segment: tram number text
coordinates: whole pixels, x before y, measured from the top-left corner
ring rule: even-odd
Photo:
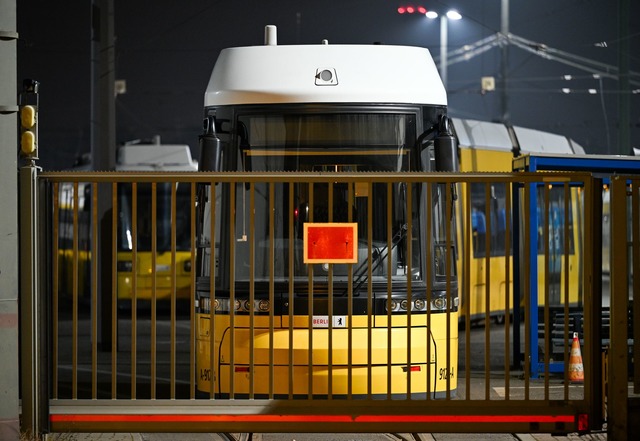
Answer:
[[[441,368],[439,371],[439,379],[442,380],[453,379],[454,377],[454,369],[453,367],[449,369],[445,368]]]
[[[200,369],[200,380],[202,381],[206,381],[210,382],[212,378],[212,373],[211,369]]]

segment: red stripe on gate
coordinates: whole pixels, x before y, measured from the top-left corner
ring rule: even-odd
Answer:
[[[72,414],[64,415],[60,414],[50,415],[50,422],[164,422],[352,422],[353,418],[349,416],[335,415],[223,415],[185,415],[163,414],[138,415],[118,414]]]
[[[362,415],[353,417],[346,415],[198,415],[152,414],[148,415],[108,414],[55,414],[49,416],[52,423],[71,422],[217,422],[308,422],[367,423],[402,423],[414,423],[418,422],[429,423],[569,423],[574,423],[576,417],[572,415]]]
[[[570,423],[575,422],[575,417],[571,415],[389,415],[384,416],[374,415],[364,415],[355,417],[355,422],[417,422],[440,423],[444,422],[448,423],[452,422],[459,423],[549,423],[559,423],[557,422]]]

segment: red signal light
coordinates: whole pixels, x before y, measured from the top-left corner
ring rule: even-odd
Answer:
[[[404,13],[411,14],[418,13],[424,15],[427,11],[427,9],[423,6],[404,5],[397,8],[397,12],[400,14],[406,14]]]

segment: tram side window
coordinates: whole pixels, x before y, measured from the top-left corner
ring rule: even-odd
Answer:
[[[474,183],[471,187],[472,210],[471,215],[471,222],[474,257],[485,257],[487,248],[489,246],[491,257],[502,256],[506,254],[507,235],[506,220],[506,184],[500,183]],[[487,228],[490,224],[490,233],[488,233]],[[489,191],[489,195],[487,199],[487,188]],[[487,208],[487,200],[489,205]],[[509,243],[513,243],[510,239]]]
[[[573,215],[571,209],[565,214],[565,192],[562,187],[553,187],[548,191],[549,199],[549,209],[546,213],[545,194],[544,189],[538,188],[537,206],[538,254],[545,254],[545,233],[547,219],[549,220],[548,235],[549,252],[553,255],[564,254],[565,234],[568,234],[569,254],[575,254],[573,235]],[[569,200],[569,207],[572,207],[571,196],[571,192],[567,193]],[[565,232],[565,215],[568,217],[567,226],[567,231]]]
[[[471,221],[472,225],[472,231],[474,254],[475,257],[483,256],[486,251],[486,218],[484,213],[474,206],[472,209]]]

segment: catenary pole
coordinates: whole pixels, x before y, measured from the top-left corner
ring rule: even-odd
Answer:
[[[501,46],[501,80],[502,84],[501,91],[501,118],[503,123],[509,123],[510,119],[510,112],[508,102],[508,64],[509,44],[504,42]],[[505,37],[509,35],[509,0],[501,0],[501,34]]]
[[[630,85],[629,52],[629,32],[630,10],[630,0],[619,0],[618,13],[618,27],[619,31],[618,40],[619,47],[618,52],[619,89],[618,100],[619,126],[618,149],[616,153],[622,155],[631,153],[630,118]]]
[[[93,18],[92,22],[100,27],[93,29],[91,45],[92,49],[92,68],[97,70],[97,84],[94,82],[96,75],[92,71],[92,92],[93,96],[92,103],[92,165],[94,170],[103,171],[109,171],[115,168],[116,154],[115,121],[115,53],[114,14],[114,0],[94,0],[92,8]],[[111,344],[111,330],[110,310],[112,289],[108,283],[111,279],[107,276],[98,280],[99,298],[98,304],[99,318],[99,340],[103,348],[109,348]],[[108,223],[101,222],[109,217],[109,211],[111,204],[111,188],[100,188],[97,207],[98,220],[101,230],[98,256],[103,264],[110,261],[110,254],[111,246],[104,230],[110,230]],[[94,55],[97,46],[99,55]]]

